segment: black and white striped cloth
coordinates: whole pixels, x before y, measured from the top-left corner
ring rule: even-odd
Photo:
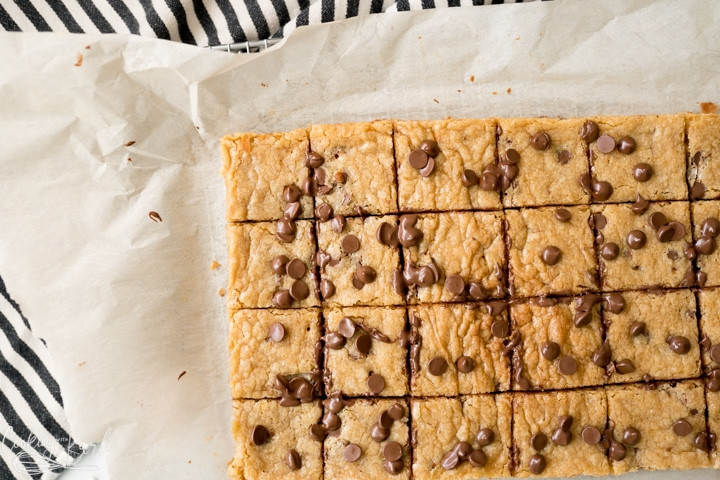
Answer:
[[[1,0],[0,5],[0,26],[8,31],[49,31],[83,33],[128,33],[165,39],[203,46],[209,46],[281,37],[300,26],[331,22],[346,18],[390,11],[419,10],[423,9],[524,2],[522,0],[289,0],[139,0]]]
[[[83,448],[75,442],[69,434],[59,386],[48,368],[48,352],[43,342],[32,333],[29,323],[9,294],[1,277],[0,280],[0,479],[17,479],[50,480],[55,478],[83,452]]]

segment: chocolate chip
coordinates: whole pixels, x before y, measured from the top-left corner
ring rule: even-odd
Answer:
[[[299,202],[294,202],[286,204],[283,210],[283,216],[293,220],[297,219],[300,215],[301,211],[301,207]]]
[[[559,356],[560,351],[560,347],[558,343],[550,341],[543,343],[540,348],[540,352],[543,357],[548,360],[552,361]]]
[[[433,157],[430,157],[425,167],[418,170],[419,175],[423,177],[427,177],[432,174],[435,168],[435,161]]]
[[[640,249],[645,245],[646,241],[646,237],[644,233],[640,230],[631,230],[627,235],[626,242],[629,248],[634,249]]]
[[[419,148],[426,153],[430,157],[437,157],[440,151],[439,146],[436,141],[432,140],[426,140],[420,143]]]
[[[559,248],[555,246],[548,246],[543,250],[542,255],[542,259],[544,263],[551,266],[557,264],[561,257],[561,252]]]
[[[479,179],[477,175],[474,171],[469,169],[465,169],[462,174],[461,179],[463,185],[467,187],[473,186],[479,184]]]
[[[357,328],[356,323],[352,319],[348,317],[344,317],[339,323],[338,328],[338,332],[344,337],[348,339],[354,336]]]
[[[674,221],[673,221],[668,224],[668,225],[674,229],[674,234],[672,239],[673,241],[677,241],[683,239],[686,233],[686,231],[685,227],[682,223]]]
[[[459,372],[464,373],[468,373],[474,370],[475,366],[475,361],[471,357],[465,356],[460,356],[456,362],[456,366]]]
[[[483,172],[480,177],[479,184],[481,190],[488,191],[492,191],[497,189],[498,183],[498,175],[492,172]]]
[[[276,237],[281,241],[285,243],[289,243],[293,241],[296,233],[296,226],[295,222],[291,218],[284,217],[277,221],[276,228]]]
[[[649,201],[644,198],[638,194],[635,202],[631,206],[631,210],[637,215],[641,215],[646,211],[649,206]]]
[[[615,148],[616,144],[614,139],[610,135],[604,134],[599,137],[596,144],[598,151],[602,153],[607,154],[611,153]]]
[[[423,168],[427,165],[429,158],[428,154],[424,151],[420,149],[415,149],[409,154],[408,161],[409,163],[414,169],[419,170]]]
[[[715,242],[714,238],[707,236],[701,236],[695,243],[695,250],[701,254],[708,255],[713,253],[715,249]]]
[[[572,154],[567,150],[563,150],[558,153],[558,162],[563,165],[568,163],[571,159],[572,158]]]
[[[635,445],[640,439],[640,434],[639,430],[631,426],[626,428],[623,432],[622,437],[623,442],[628,445]]]
[[[499,166],[499,168],[502,173],[504,177],[511,181],[515,179],[519,173],[519,168],[516,164],[502,163]]]
[[[393,226],[386,222],[381,222],[376,231],[376,238],[378,242],[382,245],[396,247],[399,243],[397,234],[399,229],[395,226]]]
[[[668,223],[667,217],[661,212],[657,211],[652,213],[648,218],[648,223],[653,229],[657,230],[664,226]]]
[[[409,247],[418,245],[423,237],[422,231],[414,227],[418,220],[418,216],[413,214],[400,216],[400,219],[398,231],[398,241],[405,247]]]
[[[368,334],[362,333],[356,338],[355,343],[355,347],[361,355],[366,355],[370,352],[372,344],[372,339]]]
[[[307,269],[305,264],[302,260],[298,259],[294,259],[287,263],[286,269],[288,276],[293,279],[301,279],[305,274]]]
[[[380,424],[375,424],[371,429],[370,435],[373,440],[379,443],[385,440],[389,437],[390,430],[379,425]]]
[[[708,379],[707,386],[708,390],[712,392],[716,392],[720,391],[720,378],[717,377]]]
[[[495,337],[500,338],[506,338],[509,334],[509,327],[507,322],[503,319],[499,319],[494,321],[491,325],[491,332]]]
[[[331,221],[331,226],[332,230],[336,233],[341,233],[344,229],[346,225],[346,220],[344,216],[342,215],[334,215]]]
[[[708,434],[705,432],[700,432],[696,434],[693,440],[693,445],[700,450],[706,452],[710,450],[710,443]]]
[[[534,454],[531,458],[529,462],[529,469],[531,473],[536,474],[541,474],[545,470],[546,466],[546,460],[544,456],[539,454]]]
[[[313,179],[314,177],[315,181],[318,186],[323,186],[325,185],[326,177],[326,173],[325,169],[319,168],[314,171]],[[318,192],[320,192],[320,189],[318,189]]]
[[[701,235],[711,237],[713,238],[720,234],[720,220],[714,217],[710,217],[703,221],[701,225]]]
[[[331,218],[333,214],[333,210],[331,206],[327,203],[324,202],[320,204],[315,208],[315,216],[322,222],[326,222]]]
[[[282,308],[289,308],[292,304],[292,299],[291,295],[289,291],[285,289],[277,290],[273,295],[272,300],[272,304],[277,307]]]
[[[672,240],[675,233],[675,229],[670,225],[664,225],[658,229],[656,236],[658,240],[662,243],[666,243]],[[655,212],[658,213],[660,212]]]
[[[633,337],[640,335],[646,335],[647,331],[646,323],[641,321],[634,321],[630,323],[628,331],[630,336]]]
[[[588,120],[581,126],[579,134],[582,139],[588,143],[595,141],[599,135],[599,128],[596,122]]]
[[[581,432],[581,437],[584,442],[590,445],[595,445],[599,444],[602,438],[602,435],[599,429],[593,426],[585,426]]]
[[[591,194],[594,199],[601,201],[607,200],[613,193],[613,189],[611,184],[605,181],[597,181],[592,183]]]
[[[294,448],[288,451],[285,459],[286,463],[291,470],[297,470],[301,468],[302,464],[301,458],[299,454]]]
[[[317,441],[321,442],[326,436],[327,432],[323,426],[319,424],[312,424],[309,429],[309,435],[311,439]]]
[[[347,180],[347,174],[343,171],[337,171],[335,174],[334,178],[336,182],[341,184],[345,184]]]
[[[251,438],[253,443],[258,446],[264,445],[268,440],[270,438],[270,434],[266,427],[262,425],[256,425],[253,429],[251,433]]]
[[[389,460],[384,460],[383,465],[384,469],[389,473],[394,475],[400,473],[404,468],[404,461],[400,460],[393,462],[387,461]]]
[[[605,367],[610,363],[612,354],[609,345],[606,340],[599,348],[593,352],[592,359],[593,364],[600,367]]]
[[[291,286],[289,292],[291,297],[295,300],[303,300],[309,297],[310,291],[308,285],[302,280],[296,280]]]
[[[487,462],[487,457],[482,450],[477,449],[471,452],[468,457],[468,462],[475,467],[479,468],[484,466]]]
[[[615,362],[615,370],[620,374],[626,374],[631,373],[635,371],[635,367],[633,363],[630,359],[622,359]]]
[[[287,203],[291,203],[298,202],[302,194],[300,188],[293,184],[284,187],[282,197],[283,195],[283,200]]]
[[[309,168],[317,168],[323,165],[325,159],[321,155],[315,152],[310,151],[306,153],[306,160],[305,165]]]
[[[331,432],[336,430],[340,428],[341,424],[341,420],[337,413],[330,412],[326,412],[323,418],[322,423],[326,430]]]
[[[634,152],[636,148],[636,143],[633,138],[628,136],[623,136],[617,143],[617,149],[622,153],[628,155]]]
[[[351,234],[349,234],[342,238],[341,247],[343,251],[347,254],[356,253],[360,248],[360,242],[358,238]]]
[[[558,362],[558,369],[562,375],[571,375],[576,373],[578,366],[576,360],[572,357],[567,355],[560,358]]]
[[[571,213],[568,209],[564,208],[557,208],[555,211],[555,218],[559,221],[563,223],[570,221],[571,217]]]
[[[609,457],[616,461],[620,461],[624,459],[626,455],[626,448],[620,443],[614,440],[610,440],[610,446],[608,452]]]
[[[559,428],[557,428],[553,433],[551,438],[553,442],[557,445],[563,446],[567,446],[571,442],[572,438],[572,433],[568,431],[565,431]]]
[[[653,175],[653,170],[652,166],[647,163],[639,163],[634,166],[633,173],[634,178],[639,182],[645,182],[649,180]]]
[[[367,284],[372,283],[376,280],[376,274],[375,270],[371,267],[367,266],[359,266],[354,275],[354,279],[355,279],[363,285]]]
[[[532,448],[538,452],[542,451],[547,445],[548,441],[547,437],[543,432],[538,432],[531,436],[530,441]]]
[[[384,390],[385,386],[385,380],[380,374],[374,373],[368,377],[367,381],[367,385],[370,392],[374,394],[379,394]]]
[[[453,295],[460,295],[464,292],[465,288],[465,281],[460,275],[454,274],[447,277],[445,283],[445,289]]]
[[[577,311],[574,315],[573,322],[576,328],[580,328],[587,325],[591,322],[592,318],[592,310],[586,311]]]
[[[452,450],[456,452],[461,461],[466,459],[473,450],[471,444],[465,441],[461,441],[456,443]]]
[[[451,470],[457,467],[460,463],[460,459],[456,451],[453,449],[446,453],[441,460],[441,466],[446,470]]]
[[[476,434],[476,441],[481,447],[486,446],[490,444],[494,441],[495,435],[493,430],[489,428],[483,428]]]
[[[303,193],[309,196],[315,196],[317,192],[317,184],[315,179],[311,177],[306,177],[303,181],[300,187]]]
[[[715,362],[720,363],[720,344],[715,344],[717,345],[712,346],[709,351],[710,358]]]
[[[605,308],[611,312],[615,314],[619,313],[623,310],[625,306],[625,302],[623,297],[619,294],[609,294],[604,297],[605,304]]]
[[[353,443],[349,443],[345,448],[343,452],[344,459],[350,463],[357,461],[361,456],[362,452],[359,446]]]
[[[397,461],[401,459],[403,454],[403,450],[401,445],[397,442],[391,441],[386,444],[383,449],[383,455],[385,459],[391,462]]]
[[[619,247],[616,243],[610,242],[603,245],[601,249],[600,254],[604,259],[608,260],[612,260],[618,257],[619,253]]]
[[[325,338],[325,343],[327,347],[333,350],[338,350],[344,347],[346,343],[346,338],[339,333],[335,332],[330,332],[332,333],[327,334]]]
[[[695,181],[690,189],[690,195],[691,199],[695,200],[703,198],[706,192],[706,188],[703,182]]]
[[[568,415],[563,415],[558,418],[558,428],[564,431],[570,431],[570,429],[573,423],[574,419],[572,416]]]
[[[427,367],[430,374],[436,376],[441,376],[446,372],[448,365],[447,361],[443,357],[436,356],[431,359],[428,363]]]
[[[686,436],[692,432],[692,427],[690,423],[683,419],[679,419],[673,424],[672,429],[673,433],[678,436]]]
[[[670,346],[671,350],[677,354],[683,355],[688,353],[691,348],[691,343],[686,337],[682,336],[672,336],[667,339],[668,346]]]
[[[507,149],[504,155],[504,159],[506,163],[512,164],[516,164],[520,161],[520,156],[518,152],[514,149],[510,148],[511,149]]]
[[[270,339],[277,343],[283,340],[285,336],[285,330],[283,325],[277,321],[269,326],[269,331],[268,335]]]
[[[334,284],[330,280],[326,279],[322,279],[320,282],[320,291],[322,299],[326,299],[331,298],[335,294],[336,290]]]
[[[530,143],[533,148],[541,151],[546,150],[550,147],[551,140],[549,136],[546,132],[539,132],[535,134],[530,138]]]
[[[279,255],[274,258],[271,263],[271,267],[274,273],[281,275],[283,275],[287,273],[286,266],[289,261],[288,257],[284,255]]]
[[[470,282],[468,288],[468,293],[470,297],[476,300],[482,300],[488,297],[484,291],[481,284],[478,282]]]

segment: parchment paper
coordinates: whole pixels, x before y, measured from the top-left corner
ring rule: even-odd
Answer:
[[[240,130],[274,131],[316,123],[364,120],[384,117],[423,118],[478,116],[617,114],[697,111],[697,101],[720,101],[720,3],[701,0],[615,1],[569,1],[380,15],[297,31],[281,46],[259,55],[241,56],[135,37],[32,34],[0,35],[0,274],[40,336],[48,341],[74,435],[87,443],[103,439],[112,479],[222,478],[232,453],[224,301],[217,293],[226,284],[223,189],[219,171],[218,137]],[[662,479],[685,478],[687,473],[665,473]],[[158,211],[163,222],[154,222],[147,213]],[[213,259],[222,267],[210,270]]]

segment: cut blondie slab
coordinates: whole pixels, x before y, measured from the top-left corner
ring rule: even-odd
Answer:
[[[688,115],[687,120],[688,162],[687,166],[688,172],[688,182],[690,186],[690,195],[692,199],[720,199],[720,117],[716,115]]]

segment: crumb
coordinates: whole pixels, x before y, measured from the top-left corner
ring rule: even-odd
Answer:
[[[418,36],[418,40],[421,40],[422,38],[422,36]]]
[[[515,38],[516,41],[520,40],[520,38],[521,38],[518,34]]]
[[[80,53],[78,53],[76,63],[75,62],[74,66],[78,67],[82,66],[83,62],[83,55]]]
[[[434,102],[439,104],[440,103],[438,99],[434,98],[433,99]]]
[[[198,126],[194,127],[198,130],[201,128]]]
[[[261,86],[267,88],[268,86],[269,85],[265,82],[261,82]]]
[[[162,222],[162,218],[161,217],[158,213],[154,211],[150,211],[148,215],[154,222],[159,223],[157,222]]]
[[[717,113],[718,109],[718,107],[715,103],[711,102],[699,102],[701,113],[706,114],[713,114]]]
[[[137,142],[133,140],[131,141],[129,141],[123,145],[126,147],[129,147],[135,144]]]
[[[187,460],[189,461],[186,463],[191,464],[192,463],[191,460]]]
[[[507,94],[511,94],[512,90],[509,86],[507,90],[506,89]]]
[[[493,91],[492,94],[492,95],[496,95],[499,93],[497,91]]]
[[[85,48],[86,50],[90,50],[91,48],[91,46],[90,45],[86,45]]]
[[[224,288],[220,288],[218,292],[218,293],[220,297],[224,297],[225,293],[226,293]]]
[[[471,75],[469,78],[469,79],[471,83],[475,81],[475,79],[474,75]]]
[[[457,90],[458,93],[462,93],[462,90],[460,89]]]
[[[177,378],[177,380],[180,380],[186,373],[186,371],[182,371]]]
[[[128,163],[132,163],[132,158],[128,157],[127,159]]]
[[[79,362],[78,365],[80,367],[84,366],[84,364],[85,366],[87,362],[85,361],[81,361],[83,362]]]
[[[215,260],[213,260],[210,267],[211,270],[215,270],[220,267],[220,264]]]

